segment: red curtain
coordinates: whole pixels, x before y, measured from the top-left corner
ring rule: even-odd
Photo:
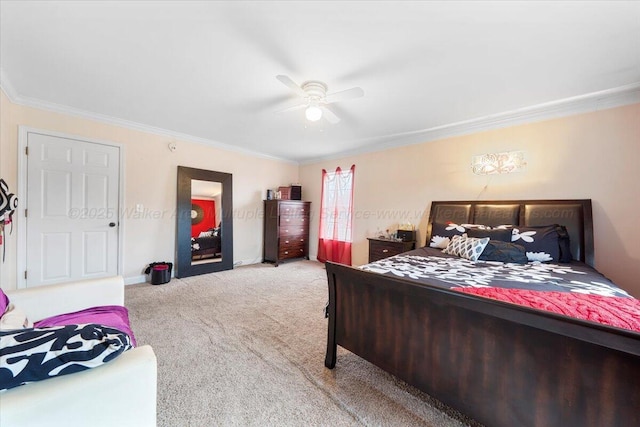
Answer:
[[[355,164],[348,170],[343,172],[339,166],[333,174],[322,169],[322,187],[320,213],[319,240],[318,254],[317,259],[321,262],[331,261],[348,265],[352,263],[351,253],[352,235],[353,199],[354,179]]]

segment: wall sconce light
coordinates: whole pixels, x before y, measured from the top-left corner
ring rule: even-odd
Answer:
[[[511,152],[493,153],[473,156],[472,161],[472,169],[473,173],[479,175],[502,174],[521,171],[526,165],[523,151],[513,151]]]

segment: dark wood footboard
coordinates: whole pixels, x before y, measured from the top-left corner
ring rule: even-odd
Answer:
[[[536,426],[640,426],[640,334],[617,329],[417,283],[403,279],[380,275],[337,264],[326,263],[329,292],[329,328],[325,365],[329,368],[336,366],[336,349],[339,345],[478,421],[491,427]]]

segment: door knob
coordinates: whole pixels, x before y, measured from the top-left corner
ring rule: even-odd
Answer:
[[[116,225],[116,223],[112,222],[110,222],[109,225],[109,227],[115,227]]]

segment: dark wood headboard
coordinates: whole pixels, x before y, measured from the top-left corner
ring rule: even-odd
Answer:
[[[433,223],[450,221],[459,224],[467,223],[494,226],[507,224],[525,226],[537,226],[555,224],[564,225],[567,229],[570,237],[571,251],[574,259],[584,262],[590,266],[594,266],[594,248],[592,206],[590,199],[577,199],[573,200],[511,200],[489,201],[432,201],[427,229],[426,246],[430,242]]]

